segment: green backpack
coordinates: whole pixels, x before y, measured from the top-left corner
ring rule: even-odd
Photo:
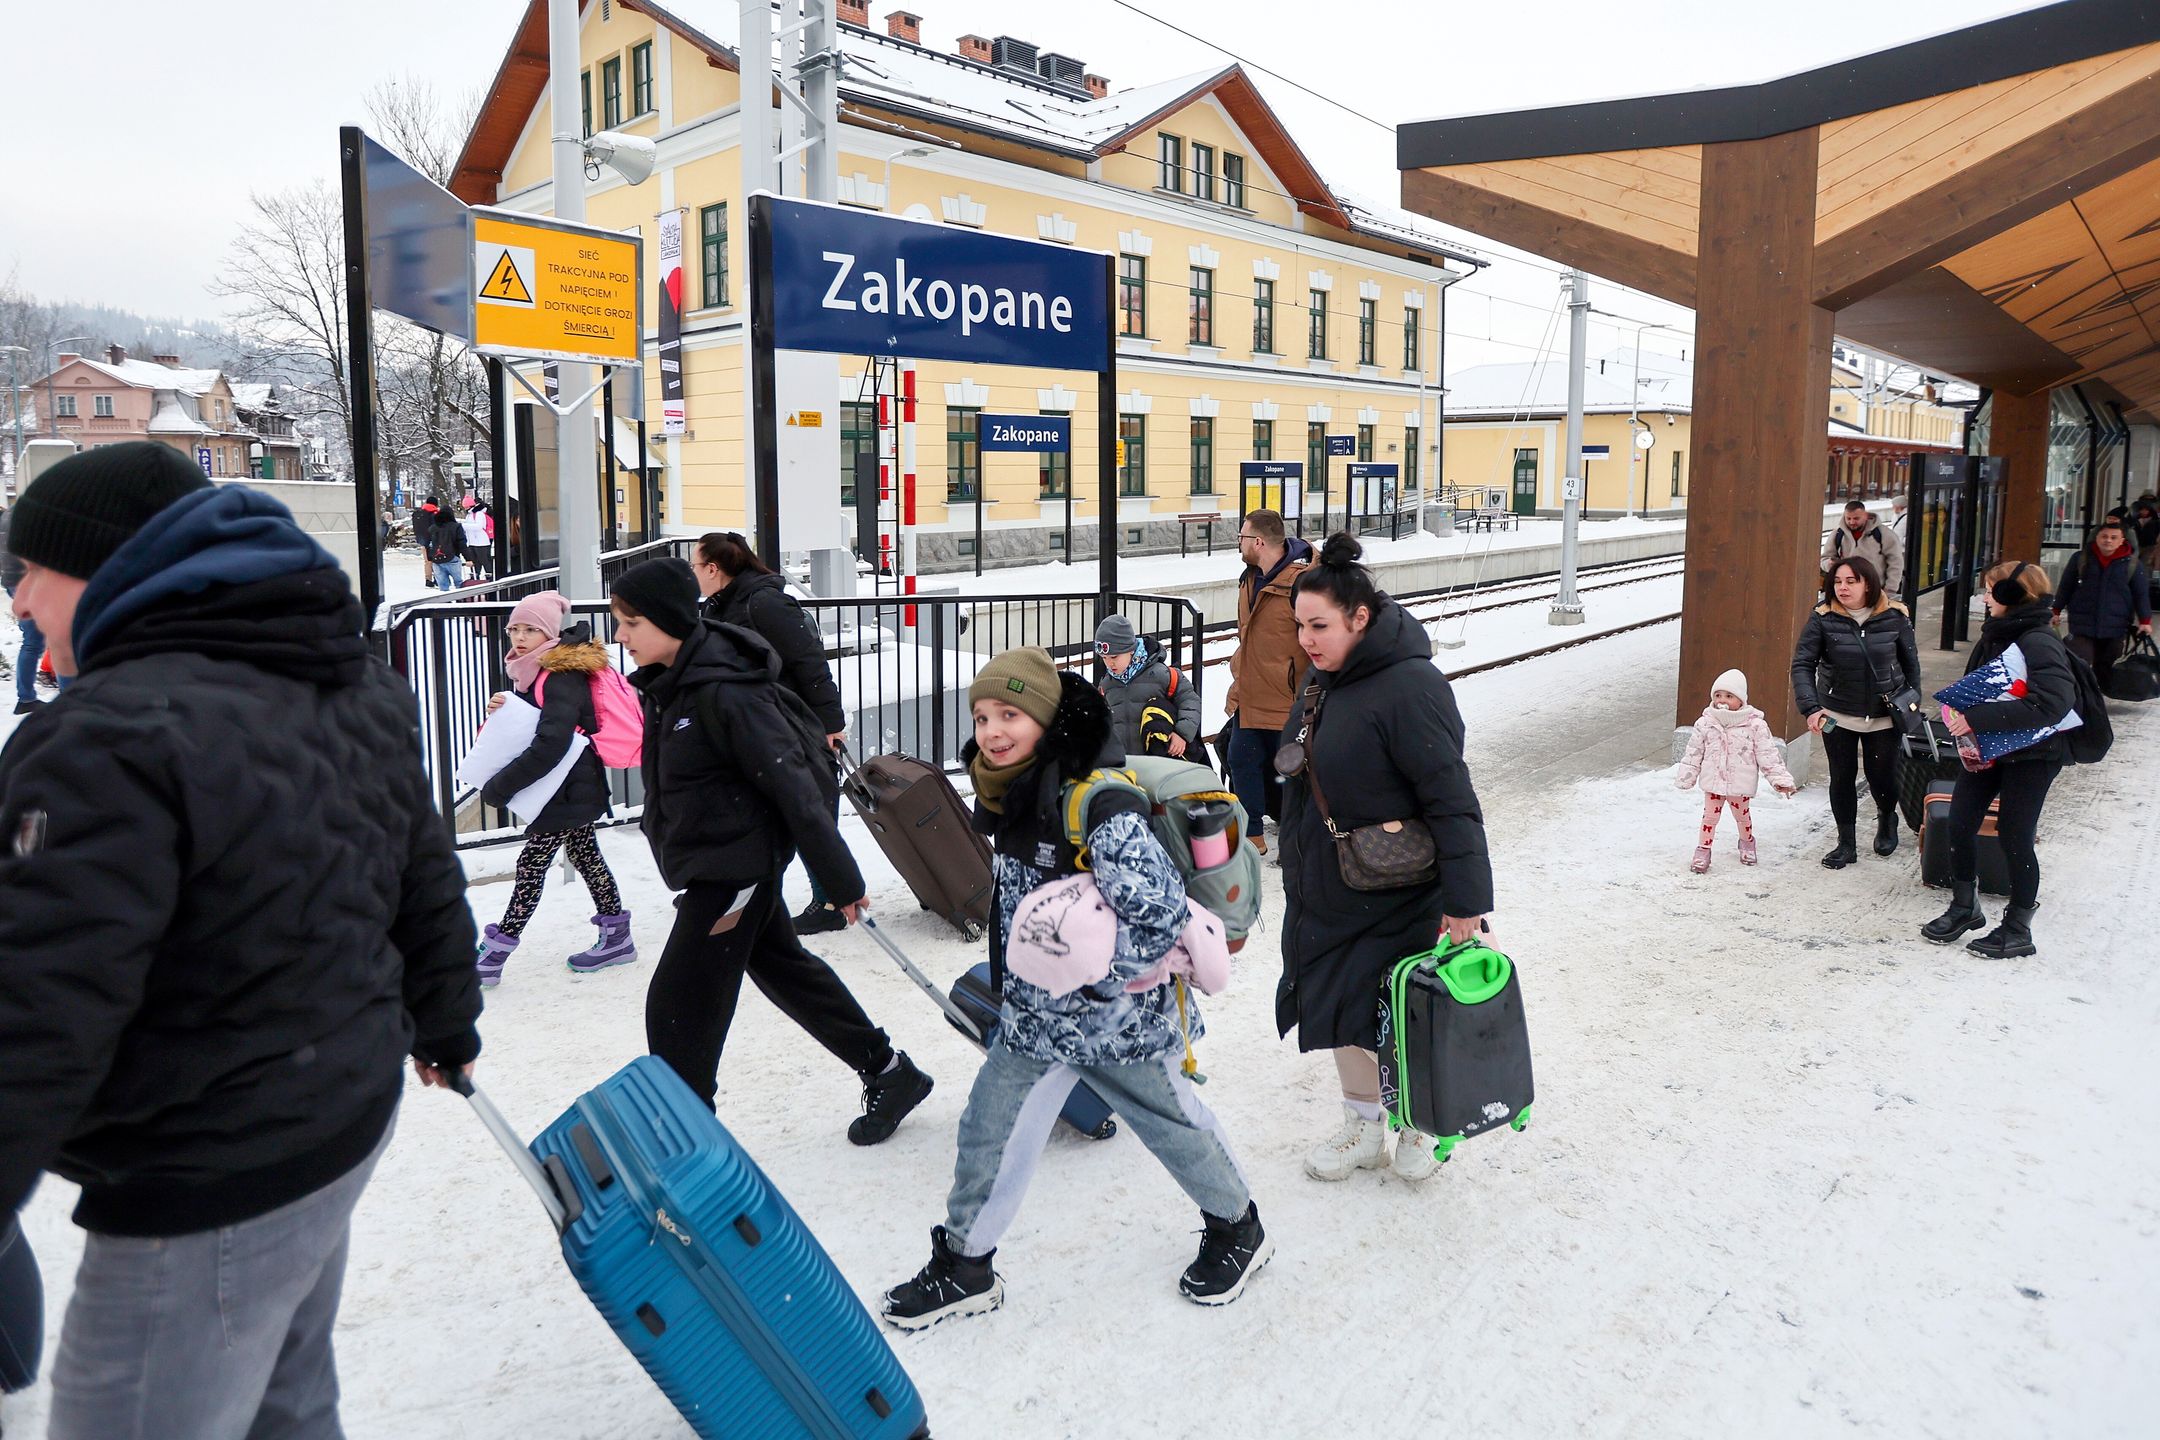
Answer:
[[[1223,921],[1230,949],[1235,953],[1258,922],[1260,910],[1260,869],[1258,853],[1247,841],[1247,815],[1213,770],[1202,764],[1165,757],[1129,756],[1122,766],[1101,768],[1066,785],[1061,798],[1067,839],[1079,850],[1081,868],[1088,868],[1085,828],[1089,804],[1105,788],[1132,793],[1148,803],[1151,829],[1184,877],[1189,897]],[[1224,834],[1228,842],[1228,858],[1204,869],[1195,861],[1188,807],[1208,802],[1228,804],[1232,813]]]

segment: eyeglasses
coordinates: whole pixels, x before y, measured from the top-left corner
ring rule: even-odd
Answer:
[[[1258,535],[1246,532],[1240,532],[1235,538],[1240,544],[1249,541],[1257,541],[1262,538]]]

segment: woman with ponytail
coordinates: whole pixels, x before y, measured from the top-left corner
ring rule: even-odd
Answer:
[[[1985,769],[1958,774],[1948,820],[1952,849],[1953,899],[1948,911],[1922,928],[1924,938],[1944,945],[1987,923],[1977,898],[1977,835],[1992,801],[2000,800],[1997,830],[2010,878],[2011,894],[2000,925],[1967,948],[1990,959],[2013,958],[2035,954],[2030,925],[2038,904],[2040,870],[2033,843],[2048,789],[2068,758],[2067,743],[2058,733],[1999,757]],[[1985,572],[1987,620],[1965,666],[1968,674],[2017,648],[2025,666],[2021,692],[1961,712],[1945,709],[1945,723],[1954,735],[2036,729],[2060,724],[2075,706],[2078,688],[2068,652],[2051,627],[2053,597],[2046,572],[2038,565],[2006,560]]]
[[[1464,724],[1422,624],[1376,587],[1353,536],[1336,534],[1292,589],[1299,644],[1309,663],[1282,736],[1275,767],[1286,778],[1283,869],[1287,903],[1276,1017],[1281,1034],[1297,1028],[1301,1051],[1333,1050],[1342,1089],[1344,1122],[1305,1159],[1308,1175],[1333,1182],[1388,1162],[1376,1056],[1378,1008],[1384,974],[1399,959],[1431,948],[1438,933],[1468,941],[1492,905],[1492,882],[1481,812],[1464,759]],[[1409,820],[1421,821],[1433,836],[1438,872],[1429,881],[1383,890],[1353,888],[1344,878],[1333,834]],[[1437,1169],[1433,1138],[1405,1129],[1394,1148],[1393,1170],[1404,1179],[1423,1179]]]

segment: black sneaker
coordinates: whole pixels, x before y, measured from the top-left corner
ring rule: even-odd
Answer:
[[[864,1114],[852,1121],[847,1136],[857,1146],[875,1145],[889,1139],[903,1119],[929,1095],[934,1087],[933,1078],[918,1069],[904,1052],[895,1052],[896,1063],[881,1075],[864,1077]]]
[[[21,716],[30,714],[41,708],[44,702],[33,700],[18,701],[14,711],[14,715]]]
[[[825,902],[813,902],[792,918],[792,926],[797,935],[809,935],[836,932],[846,929],[847,921],[837,908]]]
[[[1197,1259],[1181,1274],[1179,1292],[1199,1305],[1227,1305],[1239,1297],[1251,1276],[1271,1258],[1275,1248],[1263,1229],[1255,1204],[1250,1203],[1243,1217],[1232,1221],[1203,1213],[1204,1231]]]
[[[932,1229],[932,1256],[928,1263],[910,1280],[885,1293],[882,1308],[883,1317],[896,1328],[911,1331],[925,1329],[945,1319],[994,1311],[1002,1305],[1003,1285],[993,1268],[994,1251],[980,1257],[966,1257],[953,1250],[944,1226]]]

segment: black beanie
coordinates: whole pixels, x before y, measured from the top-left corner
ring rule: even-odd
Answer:
[[[677,639],[687,638],[698,624],[700,596],[694,573],[685,561],[672,557],[659,557],[639,563],[616,578],[611,587],[612,595],[622,600],[626,606]]]
[[[88,579],[156,514],[188,494],[211,484],[193,461],[160,442],[142,441],[103,446],[69,456],[28,484],[12,510],[7,547],[18,558],[74,578]]]

